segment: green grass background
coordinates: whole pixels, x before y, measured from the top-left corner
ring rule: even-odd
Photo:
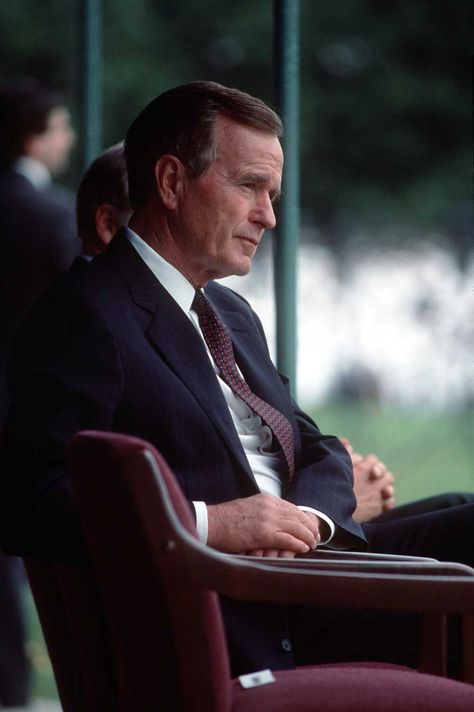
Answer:
[[[399,504],[426,496],[452,490],[474,491],[474,415],[472,410],[439,413],[415,411],[387,410],[373,404],[362,404],[342,403],[320,408],[306,408],[323,432],[348,437],[357,451],[363,453],[373,452],[379,456],[396,476],[396,491]],[[28,650],[34,666],[33,695],[37,697],[58,697],[52,672],[31,595],[27,596],[28,625]]]
[[[371,403],[355,404],[350,403],[307,409],[322,431],[349,438],[354,448],[361,453],[374,453],[386,464],[396,477],[396,497],[399,504],[442,492],[455,490],[474,492],[474,409],[467,409],[454,412],[441,412],[402,410],[388,410]]]

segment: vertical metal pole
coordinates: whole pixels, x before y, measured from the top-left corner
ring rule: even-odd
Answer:
[[[102,0],[78,0],[79,20],[79,97],[82,170],[85,170],[90,163],[102,149]]]
[[[297,280],[296,259],[300,228],[299,183],[299,105],[300,97],[299,74],[299,0],[274,0],[274,48],[275,82],[277,107],[282,118],[284,126],[283,146],[285,157],[282,198],[280,202],[274,254],[276,317],[277,368],[288,376],[294,393],[296,388],[296,290]]]

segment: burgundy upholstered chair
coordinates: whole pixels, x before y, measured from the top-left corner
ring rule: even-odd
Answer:
[[[105,712],[114,709],[115,684],[112,653],[109,646],[110,642],[96,579],[92,570],[87,564],[57,563],[35,559],[23,559],[51,661],[62,707],[65,712]]]
[[[442,643],[443,615],[454,612],[464,615],[466,676],[472,676],[472,619],[474,612],[474,572],[467,567],[418,559],[350,554],[346,557],[326,552],[311,560],[266,560],[226,555],[201,544],[196,540],[193,518],[176,481],[165,461],[150,444],[129,436],[96,432],[78,433],[69,448],[74,494],[92,561],[92,579],[97,579],[101,601],[90,595],[90,582],[77,588],[78,599],[85,589],[85,610],[95,607],[98,619],[104,611],[105,621],[86,634],[87,616],[79,613],[76,605],[64,615],[77,618],[70,637],[73,653],[79,659],[81,695],[86,700],[87,677],[91,672],[86,649],[98,645],[92,652],[95,674],[110,675],[98,685],[110,699],[83,708],[92,712],[152,710],[205,712],[341,710],[363,711],[473,710],[474,686],[390,665],[363,662],[314,666],[274,672],[275,682],[246,689],[231,677],[224,631],[216,592],[242,600],[311,603],[315,605],[344,605],[349,597],[353,606],[420,611],[423,617],[421,667],[443,670],[443,655],[429,655],[431,643]],[[61,635],[49,637],[61,646]],[[56,673],[58,655],[51,655]],[[81,705],[64,708],[81,710]]]

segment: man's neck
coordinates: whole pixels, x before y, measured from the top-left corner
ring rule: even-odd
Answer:
[[[186,313],[189,311],[194,295],[194,287],[180,271],[163,257],[137,234],[131,227],[126,227],[125,232],[127,238],[162,285],[169,293]]]
[[[181,253],[177,250],[175,241],[172,236],[171,230],[166,217],[162,214],[158,217],[149,211],[144,215],[133,214],[128,225],[148,246],[170,265],[180,272],[186,280],[192,284],[194,288],[205,286],[204,284],[197,284],[196,281],[187,269]]]

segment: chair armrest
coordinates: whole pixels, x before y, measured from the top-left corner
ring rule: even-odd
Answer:
[[[405,568],[398,562],[393,568],[384,563],[382,571],[370,570],[362,566],[354,571],[353,564],[340,563],[336,568],[325,568],[312,561],[281,563],[285,560],[261,559],[257,562],[256,557],[237,557],[216,552],[197,543],[193,556],[193,576],[196,584],[237,599],[287,603],[304,603],[321,606],[346,607],[348,599],[354,608],[379,608],[387,610],[402,610],[459,613],[474,613],[474,576],[467,566],[469,573],[463,574],[455,568],[452,573],[440,573],[440,569],[432,568],[420,569],[420,564],[405,563]]]
[[[390,559],[380,558],[372,558],[371,554],[365,554],[363,558],[333,559],[328,557],[318,558],[295,557],[295,559],[271,558],[240,556],[235,558],[251,560],[257,563],[269,563],[273,566],[278,567],[309,570],[378,573],[404,573],[413,575],[417,573],[422,575],[431,574],[435,576],[469,576],[474,577],[474,570],[468,566],[454,562],[439,562],[433,559],[417,557],[394,557]]]
[[[210,588],[237,600],[308,604],[315,606],[346,607],[349,600],[351,608],[375,608],[390,611],[412,611],[420,614],[420,651],[419,666],[423,672],[447,675],[446,613],[462,614],[463,623],[463,680],[474,684],[474,571],[468,567],[447,564],[398,562],[375,564],[382,570],[367,569],[368,564],[341,562],[332,570],[322,567],[320,562],[306,560],[301,567],[296,559],[286,566],[277,559],[269,559],[264,563],[257,562],[254,557],[246,563],[243,557],[223,556],[222,569],[215,559],[207,572],[205,560],[198,563],[194,558],[194,565]]]
[[[167,567],[175,581],[212,590],[235,599],[287,603],[305,603],[318,606],[346,607],[349,599],[353,608],[374,608],[425,612],[466,613],[474,614],[474,578],[470,572],[462,576],[456,566],[448,575],[424,571],[413,573],[412,564],[399,557],[391,562],[391,558],[363,555],[364,561],[383,560],[383,571],[353,570],[346,567],[364,563],[359,554],[350,564],[342,562],[337,568],[319,566],[317,559],[284,560],[275,560],[224,554],[200,543],[181,523],[175,511],[155,457],[148,449],[129,460],[128,467],[130,481],[142,473],[140,496],[130,490],[137,509],[141,511],[143,524],[151,541],[156,545],[155,554],[158,560],[164,556],[168,558]],[[161,515],[161,529],[157,532],[156,523],[159,511]],[[150,503],[155,490],[160,491],[160,498]],[[437,567],[437,562],[427,561],[427,565]],[[415,566],[421,567],[423,562],[417,559]],[[173,558],[178,563],[173,567]]]
[[[355,560],[368,561],[412,561],[416,560],[423,561],[435,561],[437,560],[429,557],[424,557],[382,553],[359,551],[339,550],[320,546],[315,550],[305,554],[298,555],[296,558],[305,560],[322,559],[337,559],[343,561]]]

